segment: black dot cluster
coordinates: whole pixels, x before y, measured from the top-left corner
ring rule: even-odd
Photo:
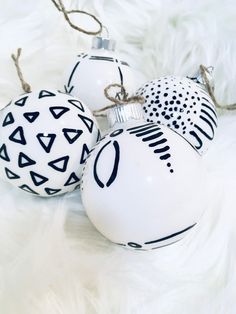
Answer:
[[[201,88],[189,79],[171,76],[167,76],[159,79],[153,80],[147,83],[138,90],[137,94],[143,96],[145,100],[145,104],[143,106],[144,114],[147,122],[153,122],[166,125],[181,134],[184,135],[190,131],[193,127],[195,119],[199,113],[199,109],[201,104]]]

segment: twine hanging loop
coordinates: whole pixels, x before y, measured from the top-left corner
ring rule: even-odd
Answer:
[[[31,91],[31,86],[24,80],[22,72],[19,64],[19,60],[21,53],[22,49],[18,47],[16,55],[12,54],[11,57],[13,60],[16,68],[17,74],[21,83],[22,87],[22,89],[25,91],[23,92],[30,93]]]
[[[62,1],[63,0],[51,0],[57,9],[59,11],[63,13],[65,19],[70,26],[74,29],[85,34],[92,35],[97,35],[101,33],[103,28],[103,26],[99,19],[94,15],[85,11],[79,10],[73,10],[67,11]],[[72,23],[70,19],[69,15],[75,13],[86,15],[89,16],[99,25],[99,29],[96,31],[88,31]]]

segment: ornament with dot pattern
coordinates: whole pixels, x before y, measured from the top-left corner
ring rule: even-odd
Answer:
[[[188,78],[170,76],[166,76],[148,82],[138,89],[137,94],[143,96],[145,100],[145,104],[143,105],[144,115],[147,122],[153,122],[165,125],[171,128],[182,136],[201,154],[205,153],[214,137],[217,126],[217,115],[214,104],[208,93],[203,89],[201,85],[194,82]]]

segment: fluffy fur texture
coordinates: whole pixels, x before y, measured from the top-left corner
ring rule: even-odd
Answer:
[[[236,115],[232,112],[221,116],[216,140],[204,158],[209,174],[209,207],[196,228],[183,240],[172,246],[152,252],[132,252],[115,246],[101,236],[93,227],[85,215],[81,204],[79,192],[49,199],[40,199],[26,194],[1,181],[0,192],[0,314],[66,314],[91,313],[153,314],[236,313],[235,290],[236,281],[235,246],[236,162]],[[140,71],[140,82],[166,74],[188,75],[193,73],[200,63],[215,66],[216,95],[220,102],[229,103],[236,99],[236,42],[235,1],[205,0],[199,1],[187,0],[169,1],[147,0],[112,0],[74,0],[66,3],[67,7],[78,7],[97,14],[109,29],[111,36],[117,40],[119,49],[130,63]],[[2,107],[22,91],[9,55],[19,47],[23,48],[22,66],[26,78],[34,88],[61,88],[63,72],[75,54],[89,48],[91,38],[71,30],[49,0],[1,1],[0,26],[1,47],[0,52],[0,106]],[[97,26],[83,19],[83,25],[93,28]],[[73,17],[78,22],[82,21],[80,17]]]

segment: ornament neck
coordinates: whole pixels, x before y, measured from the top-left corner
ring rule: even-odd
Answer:
[[[207,87],[205,83],[204,79],[201,73],[200,69],[192,76],[194,77],[187,77],[190,79],[200,85],[203,89],[207,91]],[[212,89],[214,90],[214,80],[212,75],[214,68],[211,66],[210,65],[207,69],[206,76],[207,74],[207,78]]]
[[[110,129],[111,128],[115,126],[115,125],[125,123],[132,122],[140,120],[143,121],[144,119],[143,112],[141,104],[137,103],[132,103],[128,104],[120,104],[114,107],[109,109],[107,113],[107,117]]]
[[[112,39],[99,36],[94,36],[92,42],[92,49],[101,49],[110,51],[114,51],[115,50],[115,46],[116,44],[115,40],[112,40]]]

